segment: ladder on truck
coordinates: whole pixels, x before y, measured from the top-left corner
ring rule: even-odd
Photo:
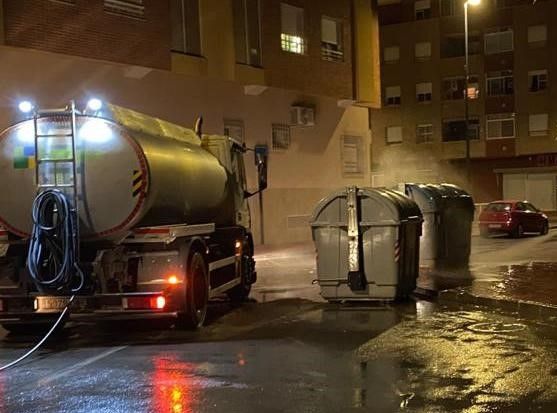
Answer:
[[[37,189],[37,194],[48,189],[58,189],[67,196],[71,204],[70,211],[75,224],[73,236],[79,246],[79,221],[77,183],[77,172],[76,155],[77,151],[76,136],[76,113],[75,102],[71,101],[65,108],[36,110],[33,117],[34,127],[35,161],[35,181]],[[41,130],[41,120],[47,118],[54,124],[60,123],[60,128],[54,127],[54,132]],[[61,152],[59,148],[64,148]]]

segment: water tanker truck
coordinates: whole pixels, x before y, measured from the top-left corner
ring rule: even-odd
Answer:
[[[8,246],[0,262],[0,324],[9,331],[20,332],[48,325],[71,303],[70,318],[174,318],[177,326],[193,328],[201,326],[205,320],[208,300],[226,294],[233,300],[246,299],[256,278],[249,210],[244,163],[246,146],[227,136],[203,135],[199,124],[192,130],[117,106],[92,101],[80,112],[72,102],[67,108],[38,110],[29,105],[21,108],[28,115],[0,134],[0,241]],[[265,155],[255,154],[260,191],[266,188]]]

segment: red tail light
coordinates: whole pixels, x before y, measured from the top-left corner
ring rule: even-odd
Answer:
[[[161,310],[165,308],[166,304],[166,300],[164,296],[161,295],[157,296],[148,296],[128,297],[124,299],[123,305],[124,309],[129,310]]]

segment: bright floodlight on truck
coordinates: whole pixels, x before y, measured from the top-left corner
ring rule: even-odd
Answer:
[[[33,109],[33,105],[30,101],[24,100],[26,101],[21,101],[18,106],[19,110],[23,113],[26,114],[30,113]]]
[[[87,108],[92,111],[95,112],[99,111],[102,108],[103,104],[101,100],[97,98],[92,98],[88,101],[87,106]]]

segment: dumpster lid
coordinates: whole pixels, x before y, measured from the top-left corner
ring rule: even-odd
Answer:
[[[440,184],[424,184],[406,183],[403,184],[406,195],[415,200],[419,205],[422,212],[427,213],[436,212],[440,211],[444,204],[448,201],[456,202],[461,207],[472,211],[475,209],[472,197],[465,191],[461,188],[455,185],[446,183]]]
[[[416,202],[399,192],[385,188],[358,188],[358,199],[366,198],[372,202],[362,202],[361,207],[360,222],[362,225],[385,224],[399,224],[406,221],[415,220],[422,221],[422,214]],[[332,193],[320,201],[316,206],[310,220],[311,226],[343,226],[347,224],[347,217],[345,204],[341,205],[338,201],[342,199],[346,202],[347,192],[347,187]]]

